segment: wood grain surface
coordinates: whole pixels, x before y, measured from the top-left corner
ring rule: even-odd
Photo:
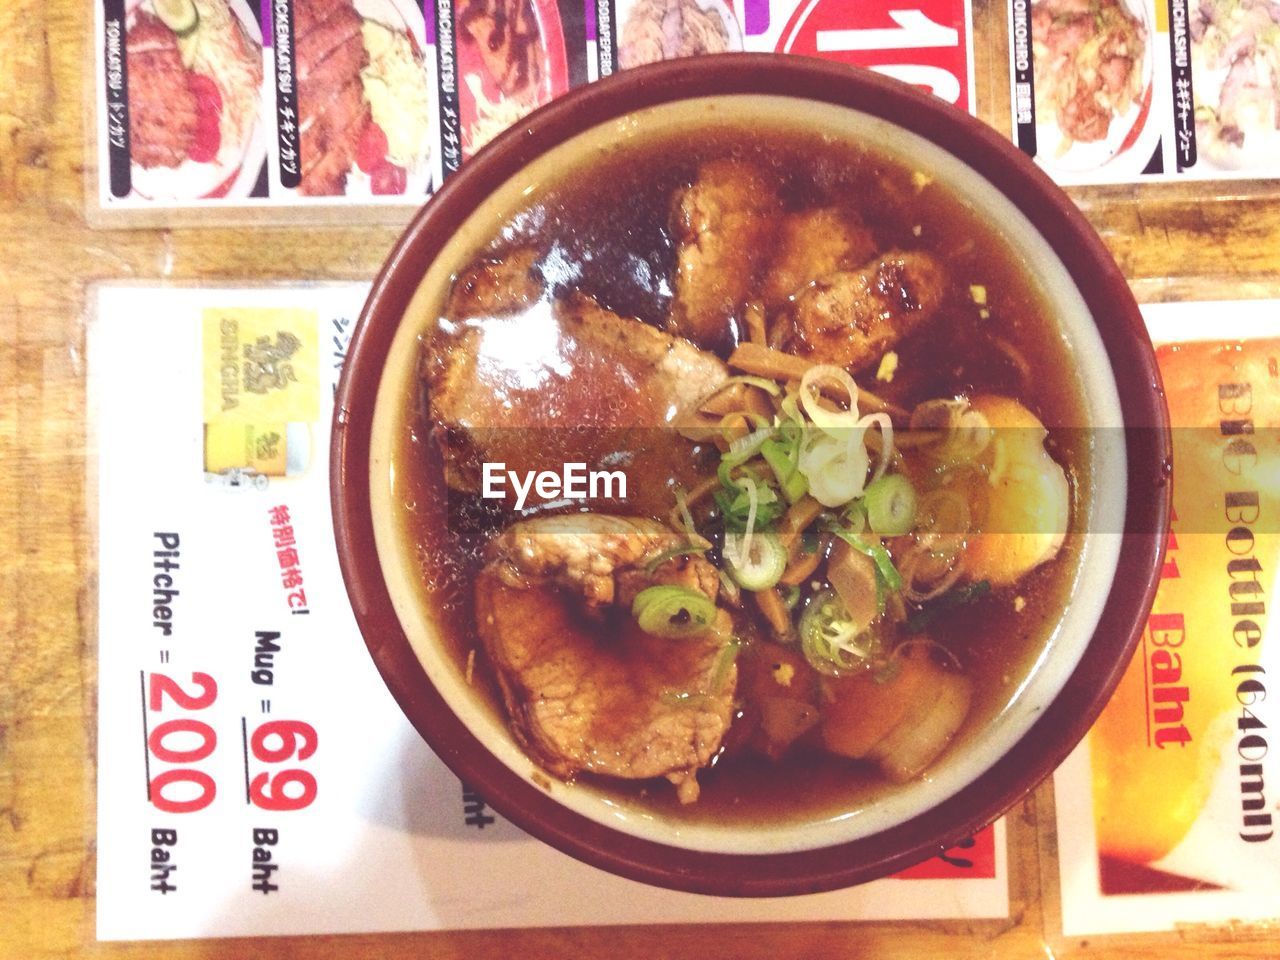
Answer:
[[[614,928],[97,945],[93,930],[95,894],[95,549],[85,436],[84,330],[87,287],[100,280],[248,282],[303,279],[369,279],[398,232],[394,225],[348,227],[294,226],[91,228],[86,213],[93,161],[85,140],[92,53],[91,0],[0,0],[0,957],[21,960],[56,957],[219,958],[455,957],[472,959],[608,955],[617,960],[688,956],[712,958],[1021,958],[1067,956],[1162,958],[1277,957],[1280,943],[1223,930],[1211,934],[1092,944],[1061,942],[1052,934],[1054,911],[1042,908],[1041,835],[1034,826],[1052,800],[1045,788],[1010,817],[1012,911],[1007,921],[974,923],[834,924]],[[1233,187],[1221,198],[1216,187],[1096,191],[1077,195],[1142,298],[1280,296],[1280,189],[1272,185]],[[978,81],[985,116],[997,123],[1008,114],[999,44],[979,47]],[[977,0],[980,36],[1003,36],[1004,2]]]

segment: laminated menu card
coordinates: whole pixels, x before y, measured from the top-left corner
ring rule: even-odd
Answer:
[[[1280,339],[1276,336],[1279,301],[1156,304],[1144,307],[1165,383],[1173,429],[1173,514],[1160,586],[1137,651],[1116,694],[1089,735],[1055,775],[1063,931],[1067,936],[1173,930],[1191,925],[1280,924],[1280,689],[1280,621],[1275,612],[1277,566],[1280,562]]]
[[[1280,179],[1280,8],[1271,0],[1009,0],[1009,69],[1013,127],[1015,142],[1061,184],[1089,184],[1188,179]]]
[[[575,861],[518,830],[452,774],[413,730],[382,683],[358,631],[340,575],[330,516],[328,458],[333,392],[367,286],[355,284],[241,289],[99,286],[88,330],[88,401],[98,536],[98,726],[97,935],[105,940],[540,926],[804,920],[1000,918],[1008,916],[1008,869],[1003,820],[902,874],[843,891],[783,899],[734,900],[671,892],[624,880]]]
[[[907,10],[884,0],[519,0],[94,0],[95,196],[97,209],[114,225],[124,211],[188,211],[190,223],[210,222],[196,212],[316,208],[415,208],[473,153],[531,111],[581,84],[642,64],[685,56],[745,51],[794,53],[863,66],[920,86],[970,112],[976,109],[970,0],[915,0]]]

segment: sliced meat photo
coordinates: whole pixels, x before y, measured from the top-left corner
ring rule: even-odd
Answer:
[[[128,31],[126,42],[131,155],[134,161],[144,167],[177,167],[187,159],[195,138],[198,118],[196,97],[188,85],[189,73],[182,60],[175,34],[156,17],[140,11]]]

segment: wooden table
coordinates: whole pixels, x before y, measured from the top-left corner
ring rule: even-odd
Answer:
[[[95,659],[96,548],[86,466],[84,328],[87,285],[100,280],[266,281],[305,278],[370,279],[397,233],[396,226],[98,230],[86,224],[86,187],[94,173],[86,151],[86,97],[92,61],[91,0],[0,0],[0,957],[27,960],[48,957],[236,958],[266,954],[282,957],[533,957],[608,953],[618,960],[687,955],[701,957],[997,957],[1092,956],[1184,958],[1277,957],[1280,939],[1209,942],[1203,938],[1129,945],[1042,944],[1046,925],[1035,823],[1052,801],[1045,788],[1010,816],[1012,908],[1007,922],[615,928],[100,945],[94,941],[95,853]],[[1119,189],[1077,195],[1142,298],[1280,296],[1280,184],[1227,187],[1230,197],[1202,200],[1203,188]],[[1004,103],[983,113],[995,123],[1008,114],[997,65],[1004,50],[990,47],[978,59],[980,102]],[[1004,0],[976,0],[979,35],[1002,36]]]

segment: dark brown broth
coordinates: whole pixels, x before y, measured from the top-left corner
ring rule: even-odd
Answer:
[[[1016,396],[1046,424],[1080,424],[1082,407],[1069,353],[1028,275],[1030,267],[980,212],[935,186],[918,186],[908,165],[820,137],[724,128],[616,147],[514,216],[492,245],[495,252],[530,241],[546,252],[541,269],[557,295],[579,288],[613,310],[660,326],[670,304],[675,251],[668,229],[673,193],[691,180],[700,161],[731,155],[753,160],[775,175],[790,210],[835,203],[858,211],[875,236],[877,248],[926,249],[947,264],[955,291],[940,315],[896,348],[901,362],[892,384],[874,383],[876,391],[908,408],[928,398],[989,392]],[[486,541],[517,517],[503,505],[446,490],[435,445],[428,440],[419,397],[415,398],[399,460],[408,479],[404,524],[422,566],[424,599],[433,621],[462,664],[478,649],[471,591]],[[703,792],[697,804],[681,808],[669,784],[593,781],[600,787],[692,819],[741,822],[782,820],[852,809],[886,789],[881,775],[866,765],[801,751],[776,762],[729,752],[699,777]],[[1079,539],[1071,535],[1057,560],[1027,575],[1015,588],[998,590],[946,617],[945,635],[935,625],[932,639],[943,641],[976,683],[970,728],[998,712],[1022,680],[1063,606],[1079,557]],[[1067,470],[1077,505],[1087,498],[1083,474],[1089,452],[1082,431],[1052,431],[1049,448]],[[504,713],[482,656],[476,657],[475,682],[487,691],[493,710]],[[1026,382],[1005,350],[1011,345],[1037,374]],[[988,317],[965,294],[971,284],[986,287]],[[633,480],[671,489],[670,477],[659,471]],[[700,470],[709,474],[715,461],[702,460]],[[874,368],[858,378],[870,386]],[[1080,513],[1073,508],[1073,524],[1082,529]],[[1015,612],[1014,597],[1023,597],[1024,609]]]

